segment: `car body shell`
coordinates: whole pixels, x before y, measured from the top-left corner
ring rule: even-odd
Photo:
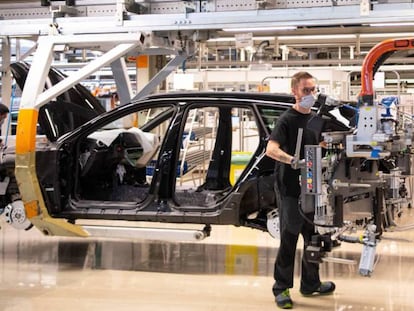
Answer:
[[[270,210],[275,208],[275,199],[273,191],[274,172],[274,161],[264,156],[267,140],[271,130],[263,119],[263,111],[271,111],[277,116],[292,105],[293,97],[289,95],[264,95],[240,93],[209,93],[191,93],[169,94],[153,96],[125,105],[98,117],[60,138],[45,149],[36,151],[38,178],[46,198],[45,202],[51,215],[73,220],[80,219],[140,220],[145,221],[244,225],[251,214],[257,212],[264,215]],[[83,139],[98,128],[139,110],[155,109],[166,104],[169,108],[169,125],[159,149],[153,170],[154,174],[149,184],[138,189],[145,189],[145,198],[138,202],[126,198],[119,200],[108,200],[84,199],[76,193],[79,184],[77,178],[79,168],[77,164]],[[178,165],[181,140],[189,109],[208,107],[216,107],[222,116],[220,131],[206,174],[206,180],[202,187],[188,193],[198,198],[191,204],[180,204],[176,187],[177,170],[173,169]],[[231,133],[230,113],[233,108],[247,108],[255,114],[259,143],[238,181],[232,186],[229,181],[230,175],[231,150],[226,145],[226,139]],[[142,129],[147,132],[165,119],[162,115],[159,120],[148,123]],[[209,194],[214,194],[214,200],[207,206],[203,203]],[[94,176],[88,181],[80,186],[98,182]],[[106,150],[107,154],[112,154],[113,150]]]
[[[276,208],[274,188],[274,161],[265,156],[267,141],[278,116],[291,107],[295,100],[293,96],[288,94],[243,93],[239,92],[185,92],[151,95],[121,106],[106,112],[95,98],[81,85],[77,85],[46,105],[39,112],[39,125],[41,133],[47,137],[38,141],[36,148],[36,174],[48,214],[53,218],[65,219],[72,223],[82,219],[121,220],[184,223],[243,225],[266,230],[266,214]],[[212,109],[216,114],[215,120],[218,125],[215,129],[214,145],[210,151],[202,183],[195,188],[183,189],[178,186],[180,175],[178,168],[182,162],[183,143],[185,135],[191,135],[186,128],[193,112],[203,110],[207,113]],[[250,147],[250,157],[243,166],[240,175],[231,183],[233,149],[232,145],[234,126],[233,113],[237,108],[247,112],[255,130],[255,145]],[[152,132],[163,123],[163,133],[151,137],[161,137],[151,157],[138,165],[134,165],[128,155],[128,149],[137,153],[142,153],[142,144],[137,144],[130,134],[122,131],[130,129],[144,133]],[[12,179],[6,194],[2,196],[2,206],[19,198],[19,191],[14,178],[13,145],[4,154],[7,175]],[[128,126],[114,129],[113,125],[128,116],[141,115],[150,111],[160,111],[154,118]],[[26,63],[18,63],[11,67],[17,83],[22,89],[29,67]],[[52,68],[49,74],[49,85],[59,82],[64,76]],[[102,144],[102,137],[106,138],[113,133],[117,134],[108,145]],[[333,124],[341,124],[334,117],[329,116]],[[347,130],[347,126],[339,125],[340,129]],[[149,165],[152,171],[148,175]]]

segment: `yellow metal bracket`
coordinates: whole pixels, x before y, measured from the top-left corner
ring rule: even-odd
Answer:
[[[15,175],[18,182],[18,186],[24,203],[26,215],[33,225],[45,234],[49,235],[72,236],[78,236],[85,237],[90,235],[80,226],[71,224],[62,219],[55,219],[51,217],[46,208],[40,188],[36,173],[35,160],[35,153],[36,131],[38,115],[38,111],[34,109],[20,109],[19,114],[17,127],[16,144]]]

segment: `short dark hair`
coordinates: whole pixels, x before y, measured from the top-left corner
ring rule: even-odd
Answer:
[[[9,108],[5,105],[1,103],[0,104],[0,114],[10,113],[9,112]]]
[[[301,71],[294,74],[291,79],[291,88],[294,88],[299,84],[300,80],[307,79],[316,79],[311,74],[305,71]]]

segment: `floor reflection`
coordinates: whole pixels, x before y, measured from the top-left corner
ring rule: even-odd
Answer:
[[[82,310],[135,310],[138,302],[141,310],[194,310],[211,311],[235,309],[245,310],[272,310],[276,308],[270,291],[273,281],[273,265],[277,250],[277,242],[256,231],[245,231],[231,227],[218,228],[211,240],[191,243],[152,241],[138,241],[107,239],[93,239],[46,237],[37,231],[18,231],[3,223],[0,232],[0,297],[9,297],[0,301],[0,310],[73,310],[76,302],[83,302],[76,308]],[[411,297],[414,287],[414,251],[413,244],[414,232],[385,232],[383,240],[377,245],[377,261],[372,277],[363,277],[358,274],[358,263],[362,246],[355,244],[344,244],[334,250],[329,256],[354,260],[357,265],[347,265],[330,262],[321,263],[321,278],[337,282],[337,290],[333,296],[312,299],[304,298],[298,293],[301,250],[296,256],[295,286],[291,291],[297,310],[413,310],[414,306]]]
[[[0,250],[0,263],[13,263],[22,267],[26,267],[43,265],[48,266],[56,266],[58,270],[75,269],[104,269],[151,272],[164,272],[184,274],[230,274],[257,275],[266,276],[271,272],[276,248],[240,245],[206,244],[151,241],[99,240],[78,240],[59,238],[42,237],[41,239],[17,243],[5,240]]]
[[[150,241],[138,241],[87,239],[73,239],[41,236],[37,239],[16,240],[4,237],[0,250],[1,254],[0,263],[13,263],[21,267],[56,266],[57,270],[76,269],[103,269],[154,272],[163,272],[183,274],[220,274],[266,276],[272,276],[274,260],[277,252],[277,246],[272,247],[249,245],[201,244],[197,242],[193,243]],[[329,275],[330,266],[335,265],[335,274],[343,276],[356,273],[348,265],[334,264],[325,264],[325,271]],[[338,251],[333,252],[333,256],[359,261],[358,246],[354,250]],[[382,264],[396,261],[392,255],[381,258]],[[296,264],[300,265],[301,250],[297,250]],[[409,261],[410,258],[399,258],[400,261]]]

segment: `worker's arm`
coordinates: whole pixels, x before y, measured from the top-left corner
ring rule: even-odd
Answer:
[[[271,158],[278,161],[283,163],[290,164],[294,161],[294,157],[288,154],[281,149],[279,143],[275,141],[269,139],[266,150],[266,155]]]

